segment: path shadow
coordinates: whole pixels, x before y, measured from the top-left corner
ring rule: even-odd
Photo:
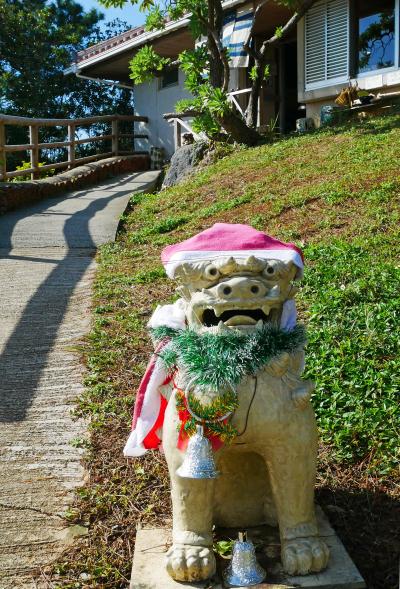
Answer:
[[[16,422],[24,420],[34,397],[39,383],[44,374],[48,359],[74,290],[91,263],[97,247],[90,233],[89,222],[98,212],[105,208],[112,199],[131,193],[132,189],[124,191],[122,186],[118,191],[105,197],[100,197],[90,202],[88,206],[66,218],[63,228],[66,245],[65,249],[59,248],[61,259],[57,256],[41,257],[42,249],[38,248],[38,256],[32,255],[32,250],[27,254],[14,256],[12,252],[12,237],[16,223],[33,213],[52,216],[48,209],[63,201],[62,197],[50,199],[21,211],[4,216],[1,222],[2,233],[0,237],[0,260],[5,258],[28,261],[33,264],[40,262],[54,263],[54,266],[29,299],[0,356],[0,422]],[[87,190],[76,194],[76,198],[83,197]],[[63,378],[68,379],[68,371]],[[81,243],[86,243],[82,249]]]

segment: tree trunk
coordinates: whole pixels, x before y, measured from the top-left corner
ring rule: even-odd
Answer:
[[[233,112],[229,112],[220,117],[217,117],[217,121],[234,141],[250,146],[254,146],[260,141],[261,137],[259,133],[254,128],[248,127],[244,120],[238,116]]]
[[[223,83],[224,75],[224,69],[223,64],[220,58],[219,53],[216,47],[213,39],[211,35],[208,35],[208,45],[210,52],[210,83],[214,88],[222,87]]]
[[[210,84],[215,88],[222,87],[224,83],[224,65],[219,48],[216,42],[215,35],[216,35],[218,39],[221,37],[223,20],[223,13],[221,0],[208,0],[208,22],[207,45],[209,50],[210,62]]]

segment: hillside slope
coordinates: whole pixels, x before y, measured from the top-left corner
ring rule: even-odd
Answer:
[[[102,248],[96,287],[95,322],[86,353],[89,372],[87,393],[79,401],[78,412],[92,419],[92,439],[87,461],[93,476],[69,518],[78,522],[90,522],[91,529],[88,544],[58,569],[64,580],[75,587],[125,587],[136,521],[165,522],[169,515],[168,485],[163,457],[158,453],[127,464],[120,454],[128,431],[135,389],[145,367],[151,347],[144,327],[155,305],[173,297],[174,285],[166,279],[158,257],[163,246],[188,237],[217,221],[247,223],[278,238],[295,242],[303,248],[306,260],[306,274],[299,297],[300,313],[308,328],[307,375],[318,383],[313,400],[321,433],[318,497],[372,589],[394,589],[396,585],[396,560],[393,556],[396,530],[396,466],[398,447],[399,409],[398,400],[399,382],[398,325],[400,314],[399,277],[400,116],[394,115],[338,129],[321,131],[253,149],[239,149],[181,185],[158,194],[134,196],[118,242]],[[89,570],[94,583],[79,583],[79,573]]]

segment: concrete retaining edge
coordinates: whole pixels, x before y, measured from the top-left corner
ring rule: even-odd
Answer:
[[[98,182],[109,177],[130,172],[148,171],[150,164],[150,158],[145,153],[131,156],[116,156],[77,167],[52,177],[34,181],[16,182],[0,182],[0,215],[7,212],[52,196],[56,196],[66,191],[79,189]]]

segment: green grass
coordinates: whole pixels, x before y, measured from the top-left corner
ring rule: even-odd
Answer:
[[[379,508],[382,522],[394,529],[389,501],[398,458],[400,365],[398,335],[400,309],[399,206],[400,116],[393,115],[286,139],[275,144],[249,149],[241,148],[203,170],[183,184],[157,194],[133,195],[118,242],[103,247],[98,257],[99,267],[95,284],[94,323],[85,351],[88,370],[86,391],[78,401],[76,413],[90,419],[91,445],[86,459],[92,480],[81,492],[70,520],[90,526],[89,539],[68,559],[58,565],[57,587],[126,587],[137,521],[163,524],[170,515],[167,472],[162,456],[156,452],[139,460],[126,462],[122,457],[122,447],[129,432],[130,413],[136,390],[152,347],[145,326],[156,305],[174,298],[174,284],[166,278],[159,260],[162,247],[188,237],[218,221],[248,223],[279,238],[296,242],[305,250],[306,272],[298,298],[300,313],[308,328],[307,375],[318,383],[313,399],[322,441],[319,480],[321,502],[326,494],[346,511],[352,497],[359,497],[346,515],[352,526],[348,531],[335,520],[348,549],[374,589],[395,589],[396,566],[388,551],[381,556],[380,567],[372,566],[377,552],[377,533],[370,507],[373,497],[385,497],[388,503]],[[361,514],[370,527],[366,530],[356,518]],[[82,572],[91,574],[91,580],[79,581]],[[358,494],[359,487],[367,489],[365,494]],[[381,534],[383,544],[388,531]]]
[[[400,411],[399,407],[400,369],[398,324],[400,319],[399,289],[400,279],[400,267],[397,260],[399,231],[389,234],[359,238],[350,242],[336,239],[332,244],[309,245],[305,251],[307,259],[313,262],[306,274],[302,300],[307,309],[309,344],[307,352],[308,375],[316,381],[317,387],[313,402],[323,440],[332,446],[334,458],[351,462],[368,459],[371,472],[388,475],[398,462]]]
[[[399,117],[393,116],[346,128],[322,131],[305,137],[287,139],[274,145],[248,150],[242,149],[200,172],[193,180],[162,193],[134,198],[136,205],[126,220],[126,248],[137,245],[159,248],[189,235],[217,220],[226,220],[251,223],[259,229],[271,231],[279,237],[295,240],[305,245],[306,260],[309,264],[300,301],[308,312],[309,341],[308,371],[318,384],[314,401],[323,440],[331,445],[336,459],[349,461],[364,460],[368,455],[371,471],[385,475],[395,466],[399,417],[398,394],[400,361],[397,354],[396,321],[399,317],[399,299],[396,290],[400,275],[395,265],[399,251],[398,234],[400,182],[398,178],[398,164],[400,153]],[[283,224],[276,231],[277,220],[288,211],[296,212],[291,223]],[[342,206],[347,207],[342,237],[338,231]],[[318,202],[314,218],[307,218],[307,204]]]

